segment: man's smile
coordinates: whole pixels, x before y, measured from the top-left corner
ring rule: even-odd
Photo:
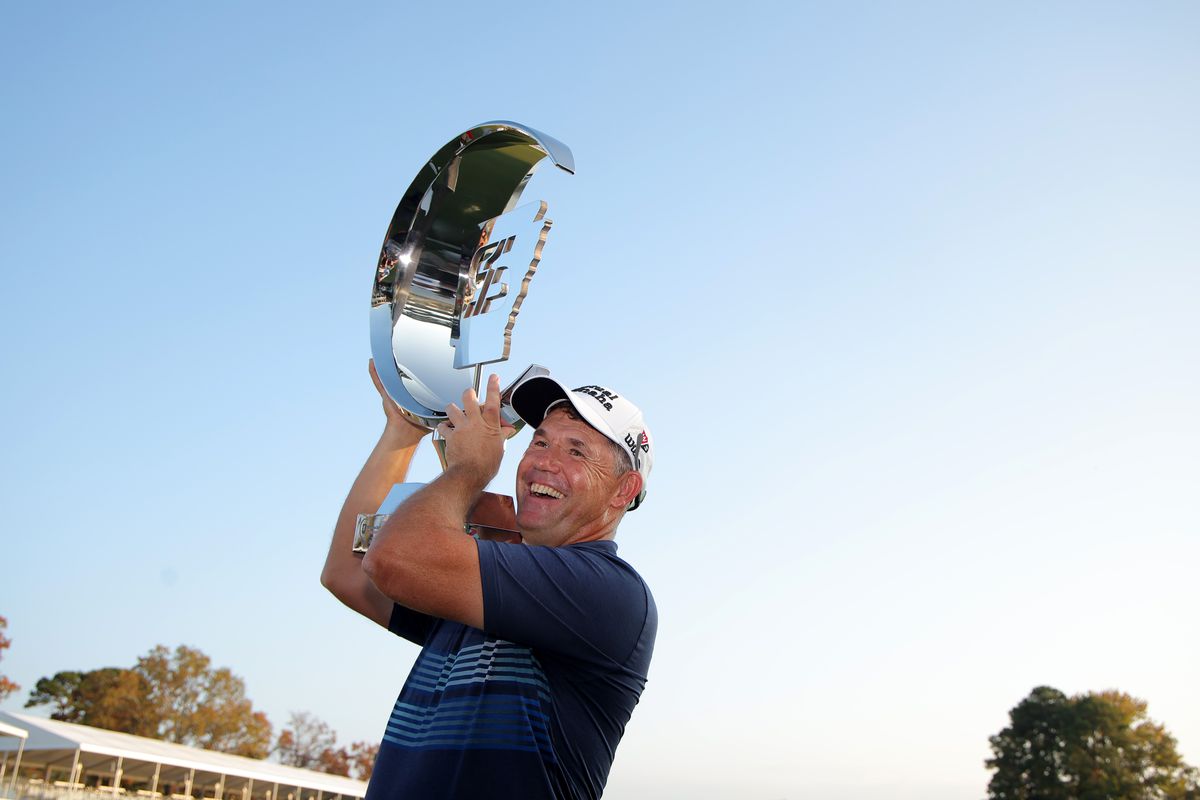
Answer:
[[[529,487],[530,494],[540,497],[546,497],[556,499],[563,499],[565,495],[551,487],[536,482],[532,482]]]

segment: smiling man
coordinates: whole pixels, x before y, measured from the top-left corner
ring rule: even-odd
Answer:
[[[322,577],[323,584],[348,606],[423,648],[393,708],[368,791],[368,798],[600,798],[618,743],[645,684],[657,627],[657,608],[642,578],[618,555],[614,535],[625,513],[641,504],[653,459],[652,440],[639,409],[615,391],[593,385],[571,390],[549,377],[530,378],[513,390],[512,407],[535,431],[517,469],[517,523],[523,542],[516,544],[479,540],[463,533],[467,515],[498,470],[511,429],[501,421],[498,377],[490,377],[484,402],[469,390],[438,430],[446,439],[446,468],[442,475],[407,499],[378,533],[361,562],[350,553],[356,515],[374,512],[393,484],[404,480],[413,451],[425,432],[409,424],[383,390],[371,367],[387,420],[383,435],[356,480],[339,517]]]

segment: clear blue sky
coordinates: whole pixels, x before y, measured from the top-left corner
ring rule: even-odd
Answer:
[[[371,271],[394,205],[424,159],[454,135],[485,119],[518,119],[570,144],[579,173],[554,185],[555,232],[518,326],[508,376],[535,360],[571,382],[608,382],[643,405],[658,440],[648,503],[625,521],[618,542],[655,589],[662,619],[652,678],[619,752],[606,798],[785,798],[966,800],[984,795],[987,738],[1036,684],[1074,692],[1117,688],[1147,699],[1191,763],[1200,765],[1200,644],[1197,639],[1200,485],[1200,8],[1192,3],[747,3],[729,6],[605,4],[585,9],[522,4],[8,3],[0,12],[0,332],[3,348],[0,611],[13,641],[0,670],[28,688],[53,671],[128,664],[157,643],[195,645],[245,678],[250,698],[280,726],[292,709],[314,712],[348,740],[377,739],[415,651],[338,606],[316,580],[336,510],[382,424],[366,369]],[[422,457],[413,476],[433,477],[433,459]]]

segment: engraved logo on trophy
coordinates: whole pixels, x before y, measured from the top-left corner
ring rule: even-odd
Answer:
[[[484,223],[481,227],[480,245],[474,252],[464,270],[463,309],[452,337],[455,342],[455,368],[461,368],[507,360],[511,347],[511,335],[519,311],[537,269],[553,221],[545,218],[548,203],[542,202],[521,207]],[[513,290],[508,282],[519,276],[521,281],[518,289]]]
[[[467,388],[479,389],[482,365],[506,361],[510,355],[512,330],[540,261],[551,225],[544,200],[517,207],[516,203],[543,159],[573,175],[574,165],[570,148],[555,139],[518,123],[500,121],[481,124],[450,141],[425,163],[396,208],[376,265],[370,312],[371,349],[377,373],[384,388],[409,420],[432,431],[445,418],[444,407],[458,400]],[[515,530],[512,498],[486,493],[468,519],[468,527]],[[377,514],[361,516],[353,549],[364,553],[374,530],[398,504],[421,484],[401,484],[394,487]],[[517,429],[523,424],[509,403],[513,387],[531,374],[549,374],[544,368],[532,365],[506,388],[501,396],[503,418]]]

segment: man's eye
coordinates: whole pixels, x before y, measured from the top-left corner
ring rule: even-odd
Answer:
[[[530,447],[544,447],[548,446],[545,440],[535,440],[531,442]]]
[[[583,456],[583,453],[577,449],[573,448],[569,451],[572,456],[581,457]]]

